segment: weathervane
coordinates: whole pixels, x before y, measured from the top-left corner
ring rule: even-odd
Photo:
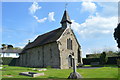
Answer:
[[[65,7],[65,11],[67,8],[68,2],[67,4],[66,2]]]

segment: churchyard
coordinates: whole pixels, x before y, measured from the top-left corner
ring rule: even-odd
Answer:
[[[56,79],[60,78],[64,78],[64,79],[68,78],[68,77],[73,70],[71,69],[56,69],[48,67],[49,68],[36,68],[20,67],[12,66],[4,65],[2,69],[1,68],[2,74],[2,78],[51,78],[53,79],[58,78]],[[88,68],[81,68],[77,69],[77,72],[81,74],[83,78],[118,78],[119,76],[117,75],[119,75],[118,71],[119,73],[118,67],[114,65],[106,65],[105,67],[101,67],[93,68],[94,67]],[[43,73],[45,74],[37,77],[32,77],[20,75],[18,74],[22,72],[34,72],[39,73]],[[86,67],[90,67],[90,65],[85,65]]]

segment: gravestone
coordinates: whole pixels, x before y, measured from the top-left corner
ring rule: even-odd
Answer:
[[[76,71],[76,66],[74,57],[72,57],[73,61],[72,59],[73,67],[73,72],[71,73],[70,74],[68,78],[69,79],[79,79],[83,77]]]
[[[45,73],[41,73],[29,72],[22,72],[18,74],[21,75],[32,77],[43,76],[44,74]]]

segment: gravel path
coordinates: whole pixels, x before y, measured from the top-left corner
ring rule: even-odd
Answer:
[[[77,69],[93,69],[100,68],[102,67],[80,67]]]

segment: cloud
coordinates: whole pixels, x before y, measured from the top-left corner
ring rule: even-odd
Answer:
[[[82,5],[82,9],[80,10],[84,11],[82,12],[87,11],[91,13],[94,13],[96,11],[96,7],[97,8],[95,3],[88,1],[90,2],[82,2],[81,7]]]
[[[39,23],[44,22],[48,19],[45,17],[45,18],[37,20]]]
[[[37,21],[37,22],[41,23],[46,21],[48,19],[46,17],[42,19],[38,19],[38,17],[37,16],[33,16]]]
[[[75,22],[75,20],[72,20],[72,29],[78,33],[80,35],[85,38],[92,36],[93,37],[104,35],[108,34],[112,34],[114,30],[114,29],[117,25],[117,17],[110,17],[108,18],[102,17],[98,15],[94,16],[89,16],[85,21],[85,22],[80,24],[80,23]]]
[[[34,3],[30,6],[29,10],[31,14],[35,14],[36,11],[40,9],[41,9],[41,5],[40,7],[37,2],[32,2]]]
[[[37,20],[38,20],[38,17],[36,16],[32,16]]]
[[[105,17],[118,16],[118,2],[111,2],[113,3],[107,2],[108,3],[103,2],[99,2],[98,4],[101,8],[101,12],[100,10],[99,13],[100,15]]]
[[[86,18],[85,22],[81,23],[81,24],[76,22],[75,20],[72,20],[73,24],[72,25],[72,29],[73,27],[74,31],[78,32],[82,37],[86,37],[86,38],[91,36],[93,37],[97,37],[95,36],[100,37],[98,36],[113,34],[114,28],[117,26],[118,18],[116,15],[117,15],[117,9],[118,11],[117,3],[108,3],[102,2],[96,3],[99,5],[96,5],[96,4],[89,1],[90,2],[84,2],[81,4],[83,12],[84,11],[88,11],[92,13],[92,14],[89,15],[87,19]],[[100,6],[99,7],[99,8],[96,7]],[[99,11],[97,10],[98,8],[99,10]],[[93,14],[94,14],[94,16],[92,15]],[[99,9],[100,8],[102,9]]]
[[[36,19],[38,23],[41,23],[46,21],[48,19],[51,23],[51,21],[55,21],[54,16],[54,12],[49,12],[48,17],[49,18],[45,17],[41,19],[37,18],[39,17],[35,15],[36,11],[42,8],[43,7],[39,6],[37,2],[32,2],[34,3],[30,6],[29,10],[32,15],[34,18],[35,19]]]
[[[48,15],[48,20],[51,21],[55,21],[54,16],[54,12],[50,12]]]
[[[35,15],[36,11],[42,8],[43,7],[39,6],[37,2],[32,2],[34,3],[30,6],[29,10],[30,12],[37,21],[39,23],[45,22],[47,19],[46,17],[41,19],[40,19]]]

